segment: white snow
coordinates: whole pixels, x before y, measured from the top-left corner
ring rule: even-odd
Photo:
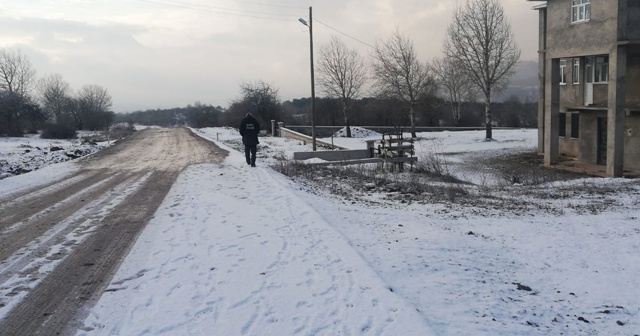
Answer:
[[[350,127],[351,129],[351,134],[352,138],[380,138],[381,134],[377,132],[369,130],[365,128],[359,127]],[[346,127],[339,130],[332,135],[335,137],[346,137],[347,135],[347,131]]]
[[[505,186],[483,189],[498,182],[478,175],[485,167],[469,170],[470,158],[499,156],[506,153],[529,151],[536,146],[537,130],[494,130],[495,141],[484,142],[484,132],[420,133],[416,146],[419,151],[443,154],[466,180],[492,180],[484,186],[469,187],[470,197],[485,192],[489,201],[475,205],[456,202],[402,202],[390,200],[378,191],[362,196],[370,202],[350,201],[284,177],[267,166],[291,158],[294,151],[310,150],[300,142],[277,138],[261,138],[257,168],[248,168],[238,150],[242,146],[236,129],[212,128],[195,131],[232,151],[223,165],[206,164],[191,166],[182,173],[96,306],[92,308],[79,335],[635,335],[640,329],[640,220],[640,188],[637,180],[588,178],[533,186]],[[37,175],[41,183],[58,178],[74,168],[73,163],[56,164],[28,174],[0,180],[0,196],[35,185],[24,177]],[[365,138],[334,138],[335,143],[354,149],[365,148]]]
[[[33,135],[23,138],[2,138],[0,141],[0,179],[20,174],[37,170],[53,163],[59,163],[71,160],[75,157],[86,156],[102,149],[108,145],[107,143],[91,144],[85,143],[81,138],[73,140],[53,140],[41,139],[39,135]]]
[[[80,209],[61,222],[57,223],[44,233],[40,238],[20,249],[12,256],[3,262],[3,267],[7,274],[12,274],[0,288],[0,295],[3,299],[3,313],[12,309],[24,298],[29,294],[29,290],[34,288],[45,279],[62,260],[60,251],[69,249],[82,243],[89,235],[95,231],[95,221],[100,220],[106,216],[118,205],[126,200],[127,196],[136,191],[139,187],[150,175],[150,173],[135,181],[131,181],[110,191],[110,193],[89,201]],[[61,201],[61,203],[77,202],[85,195],[80,193]],[[102,209],[96,214],[88,219],[86,213],[100,204]],[[24,223],[19,222],[9,228],[5,232],[23,229]],[[59,239],[60,232],[65,234],[65,239]],[[105,180],[97,183],[94,187],[109,181]],[[33,218],[42,214],[34,213]],[[41,212],[46,213],[50,209],[46,209]],[[80,224],[73,225],[80,220]],[[16,288],[21,289],[16,292]]]
[[[84,325],[92,331],[85,334],[132,335],[144,334],[205,335],[213,334],[238,335],[382,334],[429,335],[430,329],[423,318],[412,305],[390,292],[382,281],[345,239],[312,207],[293,193],[284,178],[266,169],[249,169],[239,153],[233,153],[224,165],[199,165],[190,167],[181,176],[105,294]]]

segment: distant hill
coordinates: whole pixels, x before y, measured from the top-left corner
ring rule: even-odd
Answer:
[[[519,98],[521,102],[536,102],[538,98],[538,61],[521,61],[516,65],[516,69],[515,73],[511,79],[510,84],[505,91],[495,96],[493,100],[496,102],[502,102],[508,99],[513,95]]]

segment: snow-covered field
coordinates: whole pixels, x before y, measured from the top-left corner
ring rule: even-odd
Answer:
[[[185,169],[96,306],[92,308],[78,335],[631,335],[640,334],[640,216],[640,185],[637,180],[587,178],[536,185],[507,185],[485,164],[474,168],[474,159],[503,157],[510,153],[532,151],[536,143],[536,130],[494,131],[495,141],[485,142],[483,132],[420,133],[416,152],[443,154],[455,177],[475,183],[463,186],[470,201],[416,201],[420,195],[403,202],[394,191],[374,190],[346,200],[316,183],[286,178],[268,166],[292,157],[293,151],[308,151],[310,147],[288,139],[261,138],[257,168],[249,168],[238,150],[242,143],[234,129],[211,128],[194,131],[232,151],[223,165],[201,164]],[[73,163],[56,164],[25,175],[0,180],[0,196],[34,182],[27,177],[35,173],[43,183],[74,167]],[[333,138],[336,143],[353,149],[364,149],[366,138]],[[337,178],[326,178],[328,184],[345,183],[344,190],[360,190]]]
[[[71,140],[58,140],[42,139],[37,135],[31,135],[21,138],[0,138],[0,179],[8,177],[22,174],[40,169],[53,163],[59,163],[67,161],[93,153],[102,149],[112,143],[88,143],[82,140],[82,134],[79,139]]]

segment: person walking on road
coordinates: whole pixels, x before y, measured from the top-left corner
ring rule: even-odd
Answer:
[[[253,167],[255,167],[256,156],[257,146],[259,144],[258,135],[260,131],[260,125],[258,121],[253,117],[251,113],[247,113],[245,117],[242,121],[239,129],[242,139],[244,145],[246,162]]]

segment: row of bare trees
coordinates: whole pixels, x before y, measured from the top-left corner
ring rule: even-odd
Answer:
[[[204,105],[199,102],[184,108],[178,108],[137,111],[129,113],[117,114],[116,122],[122,122],[148,125],[171,126],[182,126],[186,125],[197,128],[223,126],[238,127],[241,121],[247,113],[252,113],[257,120],[263,125],[263,129],[268,130],[271,120],[286,121],[291,120],[283,112],[278,90],[272,85],[263,81],[245,82],[240,85],[240,98],[235,100],[225,109],[219,106]]]
[[[107,128],[114,118],[115,114],[110,111],[112,104],[112,98],[106,89],[98,85],[92,84],[88,84],[81,87],[75,94],[68,82],[66,82],[60,74],[53,74],[44,77],[38,82],[37,87],[38,97],[44,112],[56,123],[71,126],[78,130],[97,130]]]
[[[6,134],[15,136],[22,135],[23,124],[26,124],[28,120],[38,120],[42,118],[42,114],[36,104],[29,98],[28,93],[33,89],[35,74],[30,62],[27,57],[18,51],[0,49],[0,121],[0,134]]]
[[[318,109],[326,111],[321,115],[335,117],[334,111],[340,111],[349,136],[352,117],[356,116],[358,122],[377,120],[396,125],[409,123],[415,138],[416,116],[425,124],[425,119],[434,119],[436,109],[440,113],[444,105],[449,105],[454,125],[468,124],[469,120],[478,120],[476,96],[482,93],[484,100],[484,123],[487,129],[486,138],[492,138],[491,126],[494,122],[491,110],[491,96],[506,87],[521,53],[514,41],[509,23],[498,0],[469,0],[455,10],[442,50],[444,56],[429,63],[421,60],[417,54],[412,41],[397,30],[387,40],[379,40],[373,48],[369,61],[336,37],[319,48],[316,67],[317,81],[326,98],[319,101]],[[252,112],[264,125],[274,119],[294,123],[305,117],[304,112],[296,102],[282,105],[276,88],[263,81],[240,85],[241,97],[233,102],[226,110],[203,106],[182,111],[151,111],[145,116],[137,112],[126,117],[144,120],[154,114],[156,118],[176,123],[186,122],[195,127],[215,121],[221,125],[237,126],[246,113]],[[526,117],[519,117],[508,124],[530,124]],[[501,110],[498,122],[506,123],[505,114]],[[434,109],[433,116],[429,117],[424,111],[430,107]],[[374,102],[362,97],[366,94],[376,96]],[[429,125],[438,124],[436,120],[427,120]],[[474,115],[462,118],[462,112]],[[463,104],[473,104],[470,108],[463,108]],[[362,118],[364,108],[369,117]],[[398,104],[405,107],[399,114]]]
[[[92,84],[83,86],[75,93],[59,73],[50,75],[38,79],[34,68],[29,59],[18,50],[6,49],[0,49],[0,121],[0,135],[21,136],[26,132],[34,132],[44,127],[47,122],[75,130],[85,129],[90,130],[104,129],[110,125],[116,115],[110,111],[112,104],[112,98],[106,89],[98,85]]]
[[[520,56],[520,51],[514,39],[509,22],[499,0],[470,0],[455,9],[442,49],[444,57],[434,60],[429,64],[420,60],[411,40],[396,30],[388,39],[378,41],[372,51],[369,71],[364,58],[334,36],[331,41],[319,48],[318,81],[322,90],[327,96],[340,100],[348,137],[350,133],[349,111],[354,101],[363,94],[366,84],[371,78],[373,92],[378,98],[391,99],[403,102],[409,115],[412,136],[416,137],[415,124],[415,110],[418,105],[437,94],[450,106],[455,125],[459,123],[462,104],[475,100],[476,94],[481,93],[484,99],[485,113],[486,139],[492,139],[492,124],[491,103],[492,95],[506,88]]]

